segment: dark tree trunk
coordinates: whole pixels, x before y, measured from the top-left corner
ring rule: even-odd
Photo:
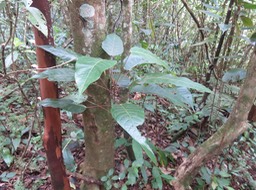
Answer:
[[[62,151],[61,142],[62,144],[61,129],[61,124],[60,113],[59,109],[48,107],[43,107],[44,117],[44,133],[43,140],[44,146],[46,153],[48,165],[51,177],[52,184],[54,190],[70,190],[69,181],[65,171],[65,167],[63,162]],[[48,33],[48,37],[45,37],[38,29],[34,28],[34,32],[36,45],[54,45],[54,42],[52,34],[52,27],[49,2],[46,0],[34,0],[32,6],[38,8],[44,15],[47,21]],[[46,98],[58,98],[58,90],[57,86],[54,82],[50,82],[46,79],[40,79],[40,88],[41,96],[42,100]],[[43,49],[37,48],[36,51],[37,60],[38,64],[38,68],[44,68],[51,67],[55,65],[55,57],[52,55],[44,51]]]

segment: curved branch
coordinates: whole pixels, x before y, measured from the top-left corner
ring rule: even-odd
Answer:
[[[256,97],[256,85],[255,87],[256,79],[255,71],[256,69],[256,47],[255,47],[250,60],[247,70],[247,76],[241,89],[239,96],[233,109],[226,123],[214,134],[206,141],[201,145],[180,165],[176,171],[175,176],[175,180],[172,181],[172,185],[174,186],[175,190],[185,190],[189,185],[191,180],[197,173],[199,168],[207,161],[220,154],[224,148],[233,143],[238,136],[244,133],[247,129],[249,125],[247,120],[249,112],[251,108]]]

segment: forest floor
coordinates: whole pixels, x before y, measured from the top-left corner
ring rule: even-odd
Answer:
[[[17,183],[14,189],[14,185],[21,176],[23,176],[23,185],[28,189],[34,189],[37,185],[37,189],[46,190],[51,190],[50,177],[47,168],[47,164],[45,160],[37,160],[37,165],[33,167],[32,164],[26,168],[21,168],[17,166],[15,161],[9,169],[1,159],[0,168],[1,173],[5,171],[10,172],[12,171],[18,174],[10,180],[5,182],[0,182],[0,189],[5,190],[18,189],[19,185]],[[142,133],[150,139],[156,145],[162,148],[167,148],[170,144],[172,139],[165,127],[161,126],[162,120],[161,116],[156,114],[157,115],[148,114],[148,118],[145,123],[140,129]],[[179,165],[185,157],[185,155],[190,151],[184,147],[175,153],[174,152],[173,157],[177,160],[176,165],[170,164],[168,166],[169,170],[168,174],[175,174],[173,169]],[[116,172],[118,172],[124,160],[127,156],[126,150],[124,146],[116,149],[115,163],[116,165]],[[83,161],[85,151],[83,145],[75,147],[72,151],[77,164],[81,164]],[[31,157],[39,157],[37,156],[45,157],[45,154],[42,149],[36,153],[31,150],[27,150],[26,155],[22,159],[30,164]],[[247,164],[251,166],[252,170],[248,170],[251,177],[256,181],[256,169],[255,160],[247,159]],[[241,176],[233,176],[233,188],[237,190],[241,189],[237,184],[237,180],[241,183],[249,183]],[[75,185],[78,190],[81,180],[81,179],[72,176],[71,173],[70,178]],[[82,127],[82,121],[78,119],[77,121],[68,121],[76,124],[79,131]],[[25,146],[18,148],[18,150],[16,155],[17,161],[22,153]],[[122,136],[123,132],[120,127],[116,126],[116,136]],[[171,190],[172,188],[168,183],[164,183],[164,190]],[[214,159],[214,161],[209,161],[208,165],[211,169],[216,164]],[[137,190],[141,188],[137,185],[129,188],[131,190]],[[187,140],[188,140],[193,144],[195,140],[191,138],[186,135]],[[151,185],[148,184],[144,189],[147,190],[152,190]],[[64,114],[62,121],[67,122],[67,118]],[[205,189],[209,189],[206,186]]]
[[[52,189],[44,151],[40,143],[39,148],[36,149],[32,146],[26,147],[25,143],[30,133],[25,133],[22,136],[21,142],[14,155],[14,160],[9,168],[1,157],[0,160],[0,190],[21,190],[25,189],[38,190],[48,190]],[[159,111],[153,112],[147,112],[145,122],[139,129],[152,143],[162,149],[168,150],[173,160],[169,162],[166,166],[161,167],[161,170],[167,174],[174,175],[175,169],[191,151],[188,147],[198,147],[197,141],[198,137],[195,135],[194,130],[188,130],[184,133],[175,136],[173,136],[168,132],[167,127],[169,124]],[[231,179],[231,186],[236,190],[243,189],[240,185],[245,183],[255,185],[256,177],[255,145],[254,148],[254,155],[250,155],[249,149],[251,148],[245,143],[235,143],[236,149],[243,149],[243,156],[239,157],[242,159],[239,161],[245,163],[248,169],[244,169],[244,173],[238,172],[236,176],[233,172]],[[63,139],[67,138],[70,130],[82,131],[83,126],[80,114],[72,119],[69,119],[65,112],[61,112],[61,116],[63,127]],[[233,165],[237,165],[237,161],[228,159],[233,155],[233,149],[229,148],[224,154],[208,162],[206,168],[213,169],[221,165],[221,163],[228,167]],[[71,148],[77,167],[75,172],[79,172],[79,167],[83,161],[85,152],[83,143],[77,143]],[[123,146],[116,148],[115,161],[115,173],[118,173],[124,164],[124,160],[128,157],[125,146]],[[74,173],[68,173],[71,182],[78,190],[82,180],[82,177],[78,175]],[[17,107],[18,103],[10,103],[8,109],[12,109],[12,112],[17,112],[16,115],[23,114],[19,108],[15,109],[12,107]],[[149,183],[144,186],[143,190],[149,190],[153,189],[149,182],[152,180],[151,172],[148,170]],[[116,126],[116,138],[123,137],[123,130],[118,126]],[[1,131],[1,135],[6,136],[0,140],[5,141],[8,137],[8,131]],[[166,182],[164,182],[163,190],[170,190],[173,188]],[[168,103],[164,100],[159,99],[159,103],[164,107],[168,107]],[[137,184],[131,187],[128,187],[129,190],[137,190],[142,188]],[[0,78],[0,97],[2,92],[1,88],[6,87],[3,83],[3,78]],[[3,174],[9,174],[14,171],[16,175],[13,177],[3,176]],[[4,116],[9,113],[0,111],[0,116]],[[36,132],[32,131],[32,135],[40,137]],[[211,189],[208,184],[202,189]],[[0,99],[1,105],[5,101]],[[7,99],[13,98],[10,95]],[[40,127],[43,127],[42,122]],[[178,143],[180,145],[175,147]],[[73,128],[69,128],[71,125]]]

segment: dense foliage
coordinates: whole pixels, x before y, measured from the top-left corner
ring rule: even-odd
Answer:
[[[191,2],[172,0],[148,1],[135,1],[133,9],[133,45],[128,56],[123,59],[122,55],[125,50],[120,15],[122,7],[118,1],[107,1],[107,10],[109,33],[102,44],[102,48],[110,58],[106,59],[81,55],[73,51],[72,35],[70,31],[68,12],[65,1],[51,1],[51,7],[55,42],[56,46],[40,46],[40,48],[58,57],[58,65],[38,73],[36,64],[34,39],[32,30],[34,26],[46,36],[47,30],[44,16],[37,9],[30,7],[32,1],[0,0],[1,13],[0,24],[1,59],[0,72],[0,129],[1,183],[16,189],[25,189],[31,187],[29,176],[39,175],[34,181],[33,188],[43,187],[47,182],[44,176],[40,175],[40,166],[45,164],[42,145],[42,117],[41,106],[60,108],[63,125],[63,153],[66,169],[74,173],[79,171],[77,160],[82,160],[78,149],[82,149],[83,139],[79,114],[88,108],[82,104],[90,94],[85,93],[88,87],[100,78],[101,74],[110,69],[112,103],[111,114],[119,125],[116,130],[116,137],[117,167],[110,170],[101,180],[106,189],[129,189],[136,188],[169,189],[176,166],[225,123],[237,98],[241,86],[246,75],[246,69],[253,46],[256,40],[255,25],[256,5],[254,1],[195,1]],[[256,133],[254,125],[232,145],[223,150],[222,154],[202,167],[193,182],[194,189],[256,189],[255,158]],[[37,79],[45,79],[58,82],[60,98],[40,100]],[[129,97],[127,102],[120,104],[118,90],[124,87],[129,88]],[[125,146],[132,146],[135,159],[128,159]],[[121,127],[132,137],[132,141],[123,137]],[[72,179],[70,182],[74,188],[77,183]]]

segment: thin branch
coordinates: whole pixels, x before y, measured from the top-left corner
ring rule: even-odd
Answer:
[[[193,12],[188,5],[186,1],[187,0],[181,0],[183,4],[189,13],[196,24],[199,30],[200,36],[201,36],[201,40],[204,41],[205,37],[203,32],[202,29],[203,28],[196,17]],[[212,64],[209,54],[209,49],[207,44],[205,42],[204,47],[205,45],[206,56],[210,64]]]

